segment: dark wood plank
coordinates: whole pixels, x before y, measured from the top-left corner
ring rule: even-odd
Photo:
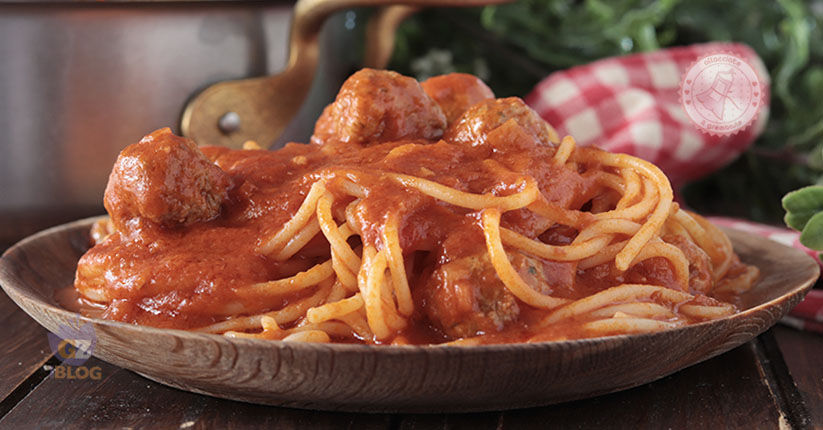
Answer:
[[[106,213],[101,205],[92,207],[56,207],[45,210],[37,210],[5,211],[0,214],[0,249],[4,250],[23,238],[49,227],[88,217]]]
[[[757,344],[753,341],[720,356],[650,384],[622,392],[587,400],[540,408],[507,412],[503,414],[501,429],[533,429],[544,428],[548,425],[557,428],[659,429],[664,428],[750,429],[757,428],[778,428],[781,416],[770,389],[760,377],[755,350]],[[637,360],[654,360],[653,356]]]
[[[52,355],[48,342],[47,331],[16,306],[7,295],[0,290],[0,325],[3,331],[3,336],[0,336],[0,400],[4,399],[49,359]]]
[[[773,329],[773,333],[788,368],[809,412],[813,424],[818,428],[823,428],[823,335],[800,331],[782,326],[778,326]]]
[[[768,331],[759,337],[756,351],[758,359],[757,363],[762,376],[767,383],[779,409],[787,427],[794,429],[805,429],[811,427],[812,421],[804,401],[793,380],[772,332]]]
[[[269,427],[291,429],[305,428],[334,429],[499,429],[544,428],[549,425],[560,428],[677,428],[687,422],[693,428],[777,428],[780,414],[770,390],[760,377],[754,343],[749,343],[728,353],[648,385],[623,392],[592,399],[547,407],[499,413],[394,416],[302,411],[232,402],[175,390],[150,381],[130,372],[94,359],[85,364],[87,368],[100,367],[100,381],[59,378],[55,371],[23,401],[0,421],[2,428],[29,428],[34,422],[41,428],[111,428],[127,426],[135,428],[252,428]]]
[[[85,429],[136,428],[217,429],[250,428],[305,429],[388,429],[391,425],[392,416],[307,411],[255,405],[229,401],[172,389],[151,381],[131,372],[93,358],[84,365],[87,369],[99,368],[101,379],[67,379],[66,366],[61,370],[56,369],[28,396],[0,420],[0,428],[27,429],[36,424],[36,428]]]
[[[445,414],[427,415],[403,415],[398,417],[397,430],[428,430],[432,429],[453,430],[496,430],[501,428],[503,412],[489,412],[487,413]]]

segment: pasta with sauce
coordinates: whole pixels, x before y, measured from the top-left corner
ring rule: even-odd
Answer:
[[[88,314],[131,323],[272,340],[382,344],[465,344],[545,341],[655,331],[735,314],[734,297],[754,285],[758,269],[739,262],[726,235],[706,220],[677,206],[668,180],[657,167],[638,158],[575,145],[574,138],[560,136],[518,98],[495,99],[490,89],[472,75],[450,74],[419,82],[392,72],[364,69],[351,76],[318,120],[310,144],[291,143],[275,151],[260,150],[252,141],[243,149],[202,146],[162,128],[123,150],[114,166],[104,198],[109,215],[93,227],[94,246],[79,261],[74,285]]]

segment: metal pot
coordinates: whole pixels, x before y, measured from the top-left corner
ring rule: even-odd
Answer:
[[[286,141],[306,141],[323,107],[330,102],[345,77],[364,65],[384,67],[391,52],[395,27],[415,8],[392,5],[392,0],[300,0],[295,6],[290,2],[195,1],[186,3],[159,1],[149,3],[78,1],[52,3],[0,0],[0,211],[0,246],[43,226],[102,211],[102,196],[112,164],[120,150],[154,129],[169,126],[202,142],[238,146],[245,137],[261,135],[263,147],[275,147]],[[509,0],[399,0],[413,6],[472,6]],[[218,121],[233,109],[246,109],[243,129],[218,127]],[[280,86],[294,91],[265,92],[278,77],[264,77],[282,71],[300,85]],[[383,6],[369,25],[364,64],[363,37],[366,30],[365,10],[341,10],[357,6]],[[287,112],[267,107],[273,105],[300,106]],[[271,118],[277,118],[280,124],[273,128]],[[295,10],[295,25],[289,24]]]
[[[218,81],[271,74],[285,67],[292,5],[288,2],[247,3],[243,2],[141,3],[75,2],[45,4],[38,2],[9,3],[0,1],[0,187],[0,245],[31,229],[83,215],[102,212],[102,196],[112,164],[121,149],[154,129],[169,126],[179,133],[179,118],[188,100],[203,88]],[[315,80],[321,82],[312,92],[304,114],[316,118],[344,78],[359,66],[356,52],[357,29],[362,20],[356,12],[345,11],[330,17],[320,37],[320,50],[336,55],[321,55]],[[311,131],[307,127],[291,129],[285,138],[304,140]]]

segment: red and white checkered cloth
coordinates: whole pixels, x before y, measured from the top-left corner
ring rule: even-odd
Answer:
[[[655,52],[608,58],[589,64],[554,73],[545,79],[525,98],[526,102],[563,135],[570,135],[581,145],[595,145],[610,151],[631,154],[645,159],[659,166],[668,176],[674,187],[678,188],[686,182],[715,171],[738,157],[762,131],[768,117],[768,73],[758,55],[749,46],[733,43],[711,43],[661,50]],[[690,121],[678,98],[681,79],[691,64],[703,56],[717,53],[731,53],[747,61],[757,72],[765,89],[763,108],[752,126],[732,136],[717,137],[702,133]]]
[[[750,47],[735,43],[710,43],[661,50],[655,52],[603,59],[593,63],[553,73],[545,79],[525,98],[526,102],[563,135],[572,135],[580,145],[595,145],[610,151],[631,154],[655,163],[667,174],[675,190],[689,181],[717,170],[738,157],[762,131],[768,118],[769,94],[769,76],[761,60]],[[716,53],[731,53],[747,61],[759,75],[764,88],[763,108],[753,125],[733,135],[720,137],[703,133],[691,123],[677,96],[682,77],[690,66],[701,57]],[[823,332],[823,290],[813,290],[782,322],[801,329]],[[817,254],[798,243],[799,233],[786,229],[726,218],[711,218],[715,223],[761,235],[781,243],[802,249],[817,259]]]

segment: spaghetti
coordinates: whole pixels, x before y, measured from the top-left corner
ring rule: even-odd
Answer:
[[[311,342],[357,342],[377,344],[465,344],[540,341],[654,331],[735,314],[734,297],[753,285],[758,269],[740,263],[725,235],[702,218],[679,208],[665,175],[655,166],[635,157],[576,146],[573,137],[562,138],[517,98],[494,99],[487,87],[474,77],[452,73],[422,83],[393,73],[366,69],[352,75],[318,121],[311,144],[289,144],[278,151],[264,151],[251,141],[241,150],[197,146],[164,128],[121,152],[110,178],[105,201],[109,216],[94,227],[95,246],[79,261],[75,285],[83,300],[103,318],[231,336]]]

